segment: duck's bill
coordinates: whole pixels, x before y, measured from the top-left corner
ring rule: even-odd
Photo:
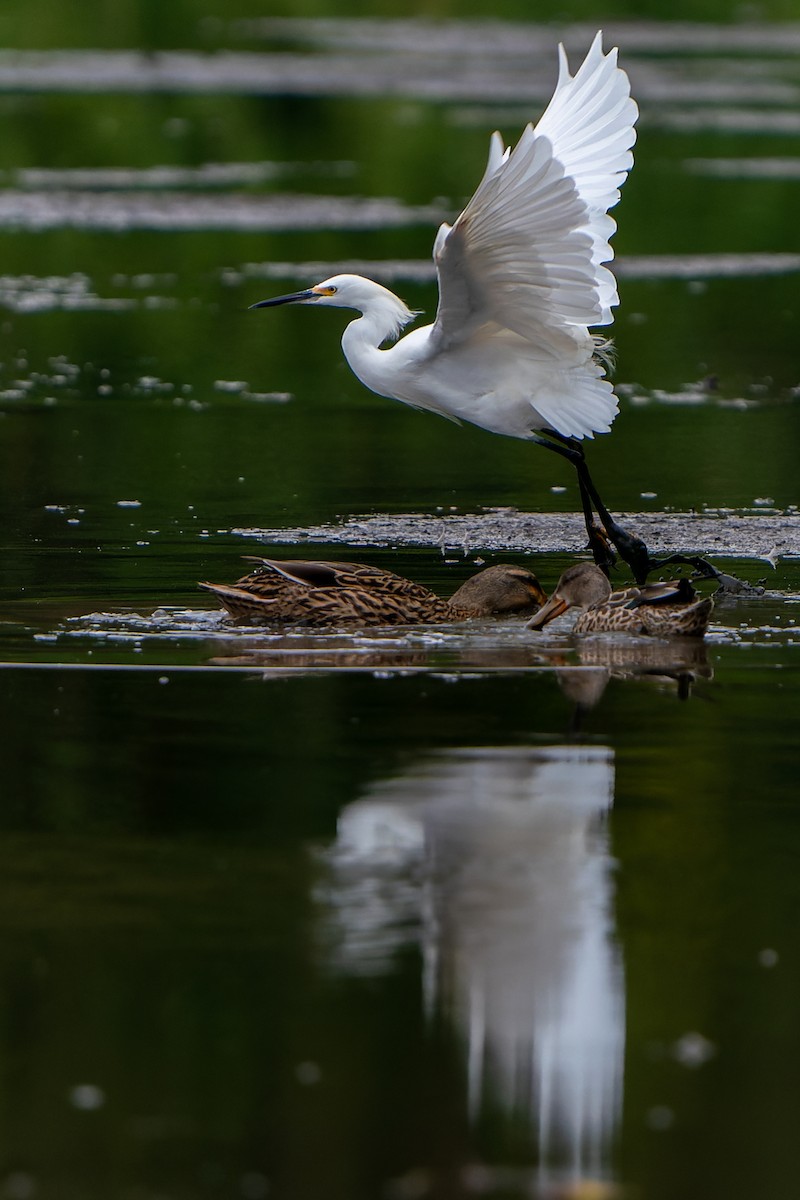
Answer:
[[[561,598],[557,596],[552,596],[536,614],[527,623],[527,628],[540,629],[549,622],[563,613],[568,607],[567,603]]]
[[[313,300],[318,298],[318,294],[312,288],[261,301],[250,306],[251,309],[255,309],[278,306],[293,303]]]

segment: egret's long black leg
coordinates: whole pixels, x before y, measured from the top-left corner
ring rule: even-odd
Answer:
[[[582,457],[570,443],[570,439],[549,440],[532,433],[530,440],[558,454],[576,467],[578,476],[579,489],[588,538],[588,544],[595,563],[607,576],[617,559],[611,550],[608,540],[595,521],[591,493],[580,467]]]
[[[604,572],[608,576],[612,567],[616,564],[616,557],[606,533],[596,522],[591,495],[583,474],[578,470],[579,493],[588,537],[588,547],[592,553],[594,561]]]
[[[723,585],[727,579],[714,565],[701,555],[674,553],[662,558],[655,558],[651,556],[643,540],[620,526],[608,512],[593,485],[584,461],[584,468],[588,487],[604,526],[612,543],[624,560],[631,568],[637,583],[644,584],[649,574],[672,564],[681,564],[691,566],[699,577],[712,579]],[[578,466],[579,477],[581,470]]]
[[[653,567],[653,562],[645,542],[637,535],[631,533],[622,527],[611,514],[603,502],[590,475],[582,444],[574,439],[568,439],[567,443],[577,456],[575,462],[577,472],[594,504],[609,539],[625,562],[630,566],[637,583],[644,583]],[[561,440],[561,435],[555,434],[556,439]]]
[[[631,568],[637,583],[644,583],[650,573],[672,564],[690,565],[699,576],[721,582],[724,575],[703,556],[675,553],[658,560],[651,556],[643,540],[636,535],[630,533],[618,524],[605,507],[590,477],[582,445],[569,438],[580,458],[580,462],[575,462],[579,477],[584,474],[586,487],[612,543]],[[553,434],[559,441],[563,435]]]
[[[588,547],[591,551],[595,562],[604,572],[608,576],[612,567],[616,564],[617,557],[612,548],[611,543],[604,530],[596,522],[590,494],[582,475],[578,472],[579,490],[588,539]]]
[[[581,443],[576,439],[567,437],[547,428],[545,438],[534,435],[532,439],[538,444],[550,449],[570,461],[576,469],[589,539],[595,561],[607,574],[609,565],[608,548],[603,556],[598,547],[603,539],[594,522],[592,504],[596,509],[609,539],[624,560],[631,568],[637,582],[644,583],[651,568],[652,561],[645,543],[637,536],[629,533],[613,518],[600,497],[590,475]]]
[[[611,542],[624,560],[631,568],[637,583],[644,583],[651,572],[672,564],[690,565],[702,577],[715,580],[725,587],[728,578],[701,555],[672,554],[661,559],[653,559],[642,539],[624,529],[612,516],[604,504],[591,478],[582,445],[577,439],[567,437],[551,429],[546,429],[547,438],[533,437],[536,442],[562,455],[575,466],[579,481],[583,509],[595,562],[608,573],[607,567],[596,552],[596,539],[603,539],[593,521],[592,504],[594,505]]]

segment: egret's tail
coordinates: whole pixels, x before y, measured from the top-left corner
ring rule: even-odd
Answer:
[[[592,437],[597,433],[608,433],[619,410],[618,400],[611,384],[605,377],[602,365],[593,360],[581,366],[566,370],[553,378],[535,393],[532,399],[532,405],[543,421],[543,425],[552,428],[562,435],[577,438]]]

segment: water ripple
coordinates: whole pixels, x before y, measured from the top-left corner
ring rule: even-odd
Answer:
[[[800,180],[800,160],[796,157],[777,157],[775,158],[699,158],[686,160],[684,166],[690,172],[697,175],[728,180],[740,180],[749,179],[791,181]]]
[[[349,162],[337,161],[315,163],[258,161],[248,162],[205,163],[195,167],[157,165],[147,168],[122,167],[104,168],[21,168],[14,175],[17,186],[28,189],[124,189],[211,188],[252,186],[299,174],[323,174],[327,177],[343,177],[353,173],[355,165]]]
[[[708,254],[624,256],[615,260],[613,270],[620,278],[641,280],[670,279],[682,280],[769,276],[800,272],[800,253],[719,253]],[[225,283],[237,285],[247,279],[321,279],[335,272],[357,273],[386,282],[399,281],[426,283],[436,280],[436,272],[432,259],[392,259],[370,260],[354,258],[345,260],[279,261],[244,264],[237,268],[226,268],[224,272]]]
[[[182,51],[147,53],[132,50],[10,51],[0,52],[0,91],[101,93],[150,92],[286,95],[401,96],[415,100],[482,101],[546,101],[553,84],[553,31],[551,27],[461,22],[304,22],[265,23],[262,36],[312,45],[312,51],[257,52],[223,51],[211,54]],[[607,43],[623,45],[635,94],[645,108],[661,109],[665,104],[772,104],[792,108],[800,96],[792,60],[800,43],[797,25],[774,26],[618,25],[606,29]],[[581,54],[590,42],[595,27],[573,26],[561,34],[570,50]]]
[[[184,230],[218,229],[240,231],[258,231],[340,229],[352,230],[390,228],[420,223],[437,224],[443,217],[443,211],[433,206],[409,206],[390,198],[361,199],[352,197],[299,195],[295,196],[200,195],[189,193],[167,192],[152,196],[136,192],[52,191],[25,191],[10,189],[0,192],[0,227],[38,231],[66,227],[94,230],[122,231],[131,229]]]
[[[420,19],[262,18],[233,20],[230,27],[237,36],[274,43],[303,44],[329,49],[380,50],[418,54],[467,54],[481,57],[541,55],[549,60],[554,39],[553,25],[504,21],[433,21]],[[607,45],[624,45],[641,53],[719,56],[724,53],[787,55],[800,51],[800,27],[797,23],[771,24],[722,24],[669,21],[607,21],[602,24]],[[580,52],[597,31],[594,22],[558,25],[558,37],[569,51]]]
[[[74,310],[90,310],[127,311],[137,306],[137,300],[117,297],[100,297],[93,289],[89,277],[77,272],[67,276],[47,276],[39,277],[31,275],[16,276],[0,275],[0,303],[6,309],[17,312],[41,312],[55,309]]]

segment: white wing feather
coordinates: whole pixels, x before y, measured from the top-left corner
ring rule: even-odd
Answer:
[[[553,98],[536,127],[528,125],[513,151],[505,150],[499,134],[493,134],[486,172],[475,193],[453,226],[441,226],[433,250],[440,286],[440,301],[431,341],[439,351],[464,340],[489,321],[511,330],[548,353],[557,353],[556,330],[611,323],[611,307],[619,302],[614,277],[603,264],[614,257],[608,241],[616,227],[606,211],[619,200],[619,188],[631,167],[637,110],[626,74],[617,67],[616,49],[604,56],[599,32],[575,77],[570,76],[565,53],[561,46],[559,77]]]

